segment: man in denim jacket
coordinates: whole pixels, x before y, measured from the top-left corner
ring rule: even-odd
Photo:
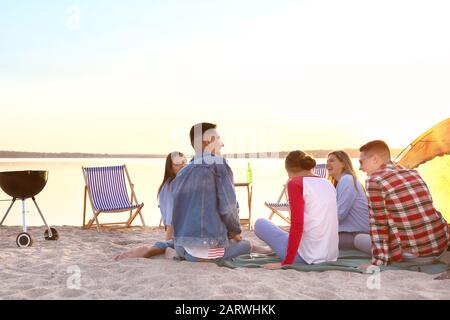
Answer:
[[[173,215],[172,222],[174,230],[174,240],[176,253],[179,258],[194,262],[203,261],[214,261],[221,258],[231,258],[243,254],[248,254],[251,250],[251,245],[249,241],[242,240],[238,206],[234,187],[233,174],[225,159],[221,157],[220,150],[224,146],[216,129],[217,125],[209,123],[200,123],[193,126],[190,131],[191,144],[195,151],[195,155],[188,165],[181,170],[173,182]]]

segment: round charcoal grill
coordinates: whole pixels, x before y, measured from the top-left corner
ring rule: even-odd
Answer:
[[[31,235],[27,233],[26,220],[26,205],[25,201],[28,197],[32,199],[47,229],[44,234],[45,240],[57,240],[59,236],[56,229],[49,227],[34,197],[43,190],[48,180],[48,171],[36,170],[27,170],[25,171],[18,171],[0,172],[0,187],[5,193],[12,197],[11,203],[5,215],[0,223],[1,226],[9,213],[16,200],[18,199],[22,200],[22,226],[23,232],[18,235],[16,239],[16,244],[20,247],[29,247],[32,243],[32,239]]]

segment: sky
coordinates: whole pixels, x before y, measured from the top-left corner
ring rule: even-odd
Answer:
[[[393,148],[405,147],[421,133],[450,115],[450,1],[353,0],[275,1],[257,0],[178,0],[124,1],[114,0],[64,1],[0,0],[0,150],[51,152],[136,153],[168,153],[174,150],[190,153],[188,134],[191,125],[203,121],[217,123],[227,153],[293,150],[357,148],[370,140],[383,139]]]

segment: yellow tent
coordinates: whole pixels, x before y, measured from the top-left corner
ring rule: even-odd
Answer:
[[[396,159],[396,162],[408,168],[417,168],[427,184],[433,197],[434,204],[438,210],[442,212],[447,221],[450,222],[450,118],[447,118],[421,135],[409,145],[406,149],[402,151]]]
[[[416,139],[404,150],[400,153],[397,159],[401,159],[397,163],[409,168],[415,168],[421,164],[433,159],[438,156],[450,154],[450,118],[447,119],[434,126]]]

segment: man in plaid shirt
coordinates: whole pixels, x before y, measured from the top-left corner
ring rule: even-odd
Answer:
[[[367,173],[366,187],[369,199],[370,232],[372,243],[372,265],[384,265],[394,262],[402,261],[406,256],[413,257],[439,256],[449,247],[449,229],[447,223],[440,213],[434,208],[432,198],[426,184],[416,170],[407,169],[391,162],[390,149],[384,141],[376,140],[368,143],[360,148],[360,170]]]

